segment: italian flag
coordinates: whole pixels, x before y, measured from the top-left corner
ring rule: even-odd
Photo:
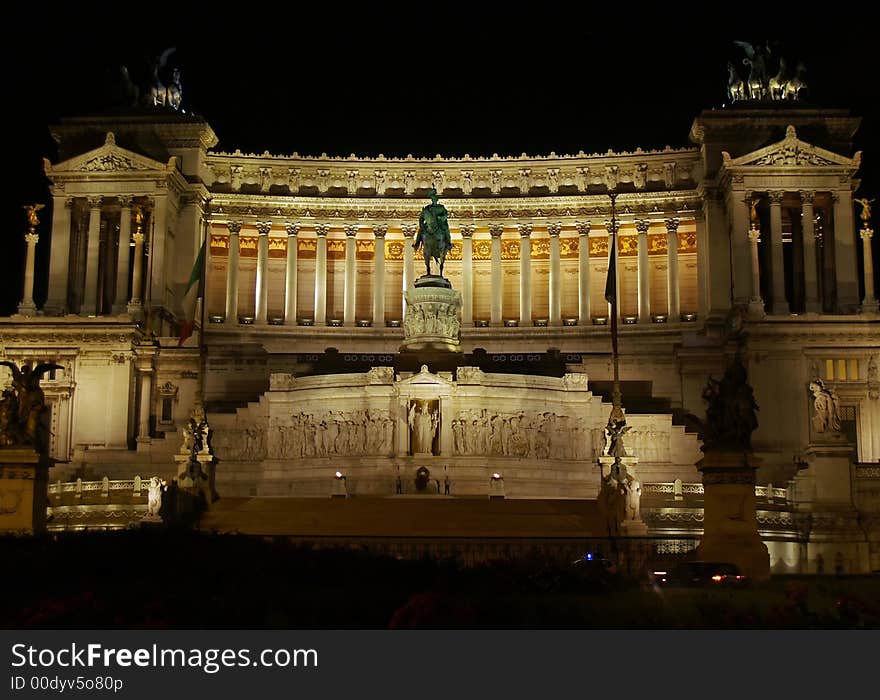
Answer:
[[[204,279],[203,272],[207,239],[207,236],[203,242],[195,261],[190,277],[185,290],[182,304],[185,314],[185,318],[181,328],[178,346],[182,346],[186,340],[193,332],[198,299],[203,297]]]

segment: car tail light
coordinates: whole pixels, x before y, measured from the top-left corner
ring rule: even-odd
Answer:
[[[724,580],[724,576],[718,574],[711,576],[712,581],[716,582],[720,582]]]

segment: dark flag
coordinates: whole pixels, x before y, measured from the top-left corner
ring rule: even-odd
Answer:
[[[613,232],[609,237],[609,257],[608,270],[605,288],[605,298],[608,303],[616,306],[616,271],[617,245],[616,232]]]

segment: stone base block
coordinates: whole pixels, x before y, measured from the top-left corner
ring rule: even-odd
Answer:
[[[45,530],[48,499],[47,489],[48,481],[48,465],[33,448],[23,447],[2,447],[0,451],[0,533],[32,534]]]

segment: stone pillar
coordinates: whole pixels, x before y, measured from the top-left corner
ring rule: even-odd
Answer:
[[[151,360],[138,362],[137,368],[140,376],[140,392],[139,411],[137,443],[151,443],[150,428],[150,416],[152,401],[152,364]]]
[[[89,220],[87,246],[85,286],[83,294],[83,303],[81,308],[80,315],[95,316],[98,312],[98,266],[100,243],[100,228],[102,197],[88,197],[89,210]]]
[[[750,250],[748,244],[748,238],[750,227],[750,218],[749,209],[755,197],[753,192],[731,191],[727,204],[728,211],[732,211],[732,242],[726,232],[720,226],[720,222],[717,217],[709,221],[710,231],[707,237],[709,245],[709,259],[713,265],[721,252],[718,240],[723,235],[727,238],[724,248],[726,256],[733,257],[729,264],[733,277],[733,304],[747,304],[752,299]],[[711,312],[717,312],[722,300],[720,285],[716,285],[718,276],[713,266],[710,284],[712,297]],[[725,307],[729,307],[730,288],[728,281]],[[721,273],[720,267],[717,273]]]
[[[268,240],[272,222],[257,222],[256,227],[258,231],[256,276],[255,287],[255,323],[262,324],[267,323],[268,290]]]
[[[132,295],[127,308],[128,313],[133,316],[138,317],[142,316],[143,300],[142,296],[143,278],[143,259],[145,235],[139,228],[132,236],[135,245],[132,275]]]
[[[297,311],[297,293],[298,235],[301,226],[297,223],[287,223],[285,227],[288,235],[287,244],[285,279],[284,325],[297,325],[296,315]]]
[[[25,234],[25,239],[27,247],[22,300],[18,306],[18,313],[27,316],[32,316],[36,315],[36,308],[33,298],[35,251],[36,244],[39,240],[39,236],[35,232],[35,227],[31,227],[29,233]]]
[[[356,294],[356,238],[359,227],[355,224],[348,224],[343,227],[346,236],[345,243],[344,284],[343,300],[344,304],[343,313],[343,326],[351,327],[355,326]]]
[[[131,209],[133,198],[129,196],[120,196],[118,199],[121,206],[120,227],[118,238],[118,248],[115,297],[112,309],[113,314],[118,315],[126,312],[129,274],[129,253],[131,234],[131,222],[132,214]]]
[[[838,306],[840,311],[844,313],[851,313],[856,311],[859,306],[857,260],[855,246],[855,230],[852,201],[852,192],[848,189],[835,192],[834,207],[834,251]]]
[[[372,313],[373,317],[372,324],[374,328],[383,328],[385,324],[385,294],[384,290],[385,280],[385,239],[387,232],[387,226],[383,224],[374,224],[373,231],[375,240],[373,274],[373,296]]]
[[[520,276],[519,295],[520,315],[519,326],[530,326],[532,321],[531,298],[531,246],[530,237],[532,230],[532,224],[525,223],[518,226],[521,238],[520,251]]]
[[[148,303],[152,306],[165,305],[165,253],[167,226],[167,195],[160,195],[153,198],[152,222],[153,232],[151,237],[150,262],[151,278]]]
[[[242,226],[242,222],[229,222],[227,225],[229,232],[228,254],[227,261],[227,278],[225,324],[238,324],[238,284],[239,262],[239,235]]]
[[[809,313],[819,313],[821,309],[821,302],[819,296],[818,275],[815,232],[814,228],[815,216],[813,205],[814,195],[813,191],[800,191],[802,203],[802,224],[801,222],[804,257],[805,311]]]
[[[680,298],[677,231],[680,221],[677,217],[670,217],[665,220],[667,232],[667,297],[668,301],[667,322],[676,323],[680,321]]]
[[[697,249],[697,277],[698,299],[698,314],[701,319],[706,319],[710,306],[710,269],[708,257],[709,250],[706,213],[703,209],[694,212],[696,229]]]
[[[403,280],[403,293],[404,297],[402,309],[406,310],[406,291],[410,288],[414,286],[415,277],[414,258],[412,245],[417,228],[416,224],[406,223],[401,226],[404,237],[404,249],[403,253],[404,257]]]
[[[785,295],[785,280],[782,235],[782,216],[781,207],[784,193],[780,191],[769,192],[770,204],[770,225],[771,263],[771,277],[773,294],[772,309],[772,314],[789,314],[789,308]]]
[[[868,227],[866,221],[860,232],[863,246],[863,265],[864,273],[865,295],[861,307],[861,313],[878,313],[880,310],[876,293],[871,244],[871,239],[873,235],[873,230]]]
[[[53,200],[53,211],[48,291],[48,297],[44,309],[48,315],[62,315],[67,307],[68,278],[71,253],[70,249],[72,197],[54,195]]]
[[[490,227],[491,243],[491,291],[490,326],[502,326],[502,302],[503,292],[501,246],[501,240],[504,230],[503,225],[495,224]]]
[[[754,223],[748,232],[748,238],[750,246],[751,272],[751,295],[749,303],[749,315],[756,318],[761,318],[765,315],[764,302],[761,296],[759,256],[758,245],[760,241],[760,230]]]
[[[462,247],[462,325],[470,328],[473,324],[473,242],[472,238],[475,228],[473,224],[465,224],[461,225]]]
[[[318,224],[315,228],[317,238],[316,247],[315,287],[314,304],[314,326],[325,326],[327,318],[326,305],[327,273],[327,244],[326,237],[331,227],[327,224]]]
[[[638,324],[646,324],[651,322],[650,299],[650,285],[648,255],[648,240],[647,235],[650,222],[644,219],[639,219],[635,222],[638,235],[638,281],[637,285],[638,299]]]
[[[549,255],[550,259],[549,282],[549,325],[554,326],[561,326],[561,274],[560,243],[561,223],[548,223],[547,228],[549,236]]]
[[[578,276],[578,325],[591,325],[590,272],[589,234],[591,229],[591,222],[577,222],[576,226],[579,235],[578,254],[579,269]]]

